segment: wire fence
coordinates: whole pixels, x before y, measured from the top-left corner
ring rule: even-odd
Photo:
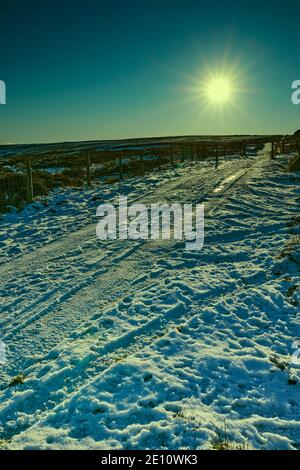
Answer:
[[[222,159],[245,158],[254,153],[267,142],[266,138],[252,139],[241,141],[205,142],[190,144],[167,145],[159,147],[155,147],[117,150],[98,150],[92,147],[88,147],[77,153],[50,152],[39,155],[17,155],[1,159],[0,170],[0,213],[5,213],[13,208],[20,209],[27,203],[32,202],[35,198],[46,195],[52,190],[58,187],[73,187],[90,186],[96,183],[113,184],[121,179],[136,176],[141,176],[154,171],[162,171],[168,168],[188,164],[192,164],[210,161],[217,168]],[[297,140],[286,140],[278,138],[272,142],[271,153],[271,158],[275,158],[277,153],[289,153],[300,149]]]

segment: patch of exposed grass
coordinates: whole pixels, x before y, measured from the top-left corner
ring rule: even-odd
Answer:
[[[288,384],[291,385],[295,385],[299,382],[298,381],[297,377],[293,374],[292,370],[292,366],[290,361],[285,361],[281,359],[275,354],[276,355],[274,355],[270,357],[270,361],[281,371],[286,371],[287,373]]]
[[[240,444],[233,441],[228,440],[224,440],[217,438],[218,439],[212,441],[212,447],[214,450],[225,451],[230,451],[235,450],[233,451],[249,450],[249,448],[248,443],[246,443]]]
[[[288,384],[291,385],[296,385],[298,382],[297,378],[294,376],[290,376],[288,380]]]
[[[8,448],[8,446],[10,442],[10,440],[0,439],[0,450],[7,450]]]
[[[282,371],[284,371],[289,365],[289,363],[288,362],[281,359],[280,359],[278,355],[274,354],[274,355],[270,357],[270,361],[279,369]]]
[[[228,438],[226,419],[224,422],[224,428],[222,432],[217,432],[217,436],[216,438],[212,440],[212,449],[222,451],[234,451],[249,450],[249,446],[248,442],[240,443],[238,443]]]
[[[300,235],[296,234],[298,235],[293,235],[286,244],[284,248],[278,253],[276,257],[279,259],[282,259],[288,256],[292,257],[293,258],[292,254],[296,247],[298,247],[300,244]]]
[[[14,207],[18,210],[22,209],[26,201],[26,175],[21,173],[6,173],[0,176],[0,213],[4,213],[8,211],[10,207]],[[67,172],[56,175],[41,171],[33,172],[33,178],[34,197],[46,196],[49,192],[58,187],[64,188],[65,187],[75,187],[83,184],[83,177],[80,177]]]
[[[25,374],[22,373],[13,378],[9,384],[10,388],[11,387],[19,385],[22,385],[24,382],[26,378]]]
[[[291,161],[288,166],[288,170],[291,171],[300,171],[300,152],[299,155],[293,159]]]

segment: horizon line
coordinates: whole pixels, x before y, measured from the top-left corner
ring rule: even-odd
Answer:
[[[119,138],[105,139],[74,140],[58,141],[31,142],[23,143],[25,142],[13,143],[12,142],[6,143],[0,143],[0,147],[11,146],[29,146],[50,145],[77,144],[81,143],[84,144],[92,143],[121,142],[135,141],[148,140],[185,138],[208,137],[263,137],[289,135],[293,135],[293,133],[257,134],[253,134],[193,134],[171,135],[144,136],[138,137]]]

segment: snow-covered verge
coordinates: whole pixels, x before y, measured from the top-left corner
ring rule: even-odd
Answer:
[[[11,238],[1,237],[2,245],[1,287],[4,293],[3,310],[0,319],[0,339],[4,340],[8,349],[8,362],[1,370],[0,417],[2,446],[12,449],[104,449],[108,448],[135,449],[219,448],[226,441],[232,448],[279,449],[300,449],[300,365],[292,361],[293,341],[299,339],[300,281],[299,219],[300,175],[286,173],[287,156],[271,161],[267,153],[246,159],[225,162],[217,169],[197,164],[139,180],[124,182],[112,192],[97,189],[55,194],[49,198],[48,205],[32,206],[3,220],[10,229]],[[120,192],[145,203],[156,201],[206,201],[206,235],[204,248],[198,252],[185,252],[184,242],[99,242],[95,236],[95,207],[103,200],[113,200]]]

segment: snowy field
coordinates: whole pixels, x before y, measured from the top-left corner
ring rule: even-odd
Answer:
[[[114,185],[89,189],[58,191],[28,206],[22,212],[6,214],[0,225],[1,300],[0,339],[6,343],[7,362],[0,366],[0,447],[12,449],[217,449],[224,441],[233,448],[262,449],[300,449],[300,364],[292,361],[293,341],[299,339],[300,281],[299,218],[300,174],[286,172],[288,156],[279,156],[271,162],[267,146],[261,154],[222,162],[217,170],[211,162],[201,162],[122,181]],[[96,208],[101,202],[116,201],[119,195],[127,195],[130,202],[204,202],[206,218],[205,246],[200,252],[187,252],[182,241],[100,241],[96,239]]]

